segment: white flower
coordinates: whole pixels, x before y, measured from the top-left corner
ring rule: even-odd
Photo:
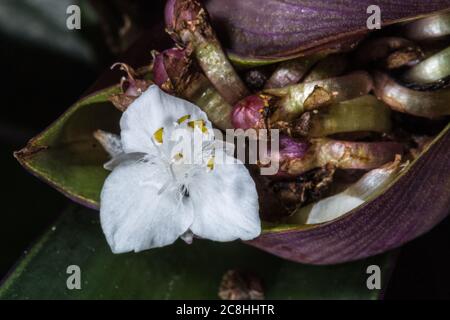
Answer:
[[[121,132],[120,140],[113,135],[97,132],[96,136],[114,158],[104,166],[112,171],[105,182],[102,190],[100,211],[102,227],[113,253],[135,252],[171,244],[180,236],[187,242],[192,241],[192,235],[217,241],[231,241],[236,239],[251,240],[261,233],[258,200],[255,184],[248,171],[242,163],[230,157],[222,148],[217,148],[214,142],[214,131],[205,113],[196,106],[188,102],[164,93],[157,86],[151,86],[125,110],[120,122]],[[188,150],[187,145],[193,145],[195,151]]]

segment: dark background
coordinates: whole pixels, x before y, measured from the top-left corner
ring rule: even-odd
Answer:
[[[44,129],[73,103],[92,85],[102,72],[118,59],[136,38],[140,30],[146,30],[156,20],[162,20],[162,1],[83,1],[47,0],[43,1],[21,0],[0,0],[0,60],[3,83],[0,98],[1,103],[0,128],[0,166],[2,170],[0,242],[0,279],[4,276],[27,249],[59,215],[68,204],[68,199],[24,171],[13,157],[13,152],[23,147],[29,139]],[[386,294],[385,299],[450,299],[450,219],[448,218],[430,232],[402,248]],[[82,30],[72,31],[67,30],[65,9],[70,4],[80,4],[82,8]],[[120,36],[120,29],[124,22],[124,14],[133,18],[137,8],[144,8],[148,15],[146,19],[137,19],[127,34]]]

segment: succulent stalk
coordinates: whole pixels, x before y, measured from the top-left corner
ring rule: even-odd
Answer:
[[[412,22],[404,26],[404,32],[406,36],[410,39],[417,41],[437,39],[450,35],[450,12],[447,12],[422,19]]]
[[[403,86],[387,75],[380,72],[374,72],[375,92],[376,96],[396,111],[422,117],[433,119],[446,115],[450,115],[450,87],[435,91],[425,91],[413,90]]]
[[[178,42],[188,47],[192,47],[194,53],[202,69],[207,77],[216,88],[217,90],[228,103],[233,104],[249,95],[249,92],[245,85],[236,72],[226,56],[219,42],[213,29],[210,24],[208,15],[200,0],[169,0],[166,5],[165,14],[166,24],[169,34]]]
[[[435,82],[443,79],[450,76],[450,47],[447,48],[433,55],[425,60],[414,66],[410,69],[404,74],[404,79],[408,82],[419,84],[426,84]]]
[[[304,57],[290,60],[280,63],[267,82],[265,88],[269,89],[272,88],[279,88],[298,83],[318,60],[320,57],[319,55],[315,55],[310,57]]]
[[[341,169],[362,169],[367,170],[376,168],[394,160],[395,156],[403,154],[404,148],[402,144],[395,142],[362,142],[342,141],[323,138],[316,139],[312,139],[308,142],[293,139],[283,135],[280,139],[280,150],[276,153],[271,153],[270,157],[272,161],[278,161],[280,170],[276,176],[298,176],[310,170],[328,165]]]
[[[183,98],[188,100],[199,106],[208,116],[211,121],[218,127],[222,129],[227,129],[232,128],[231,121],[231,114],[232,108],[222,97],[207,78],[199,71],[194,61],[190,58],[190,54],[189,50],[174,49],[165,50],[161,53],[156,55],[154,61],[155,79],[155,83],[164,90],[178,95]]]
[[[316,113],[310,113],[309,121],[300,121],[302,128],[293,128],[294,133],[300,132],[310,137],[323,137],[339,133],[362,132],[373,132],[386,133],[390,132],[392,124],[391,121],[391,113],[389,107],[371,95],[365,96],[342,102],[321,110]]]
[[[271,117],[271,121],[290,121],[300,116],[303,112],[316,109],[336,103],[368,94],[373,88],[373,83],[369,74],[363,71],[359,71],[345,76],[327,79],[295,85],[277,89],[268,89],[263,92],[278,98],[274,105],[275,109],[274,113]]]

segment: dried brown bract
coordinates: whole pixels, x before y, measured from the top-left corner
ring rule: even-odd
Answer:
[[[145,68],[140,68],[137,72],[130,66],[124,63],[115,63],[111,68],[119,67],[122,71],[126,72],[126,76],[122,77],[120,84],[121,90],[122,88],[122,93],[112,95],[109,99],[113,104],[116,108],[123,112],[127,109],[129,105],[147,89],[153,82],[149,80],[143,78],[148,69],[144,67]]]
[[[323,167],[306,173],[300,176],[294,181],[282,181],[274,182],[273,187],[275,193],[279,198],[289,212],[293,212],[297,208],[306,204],[323,198],[333,181],[335,169],[332,165],[327,165]]]

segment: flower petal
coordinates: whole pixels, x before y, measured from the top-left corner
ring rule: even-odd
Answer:
[[[152,142],[155,133],[163,127],[163,137],[170,137],[172,130],[176,127],[177,121],[182,120],[188,115],[195,120],[204,120],[206,128],[213,128],[206,115],[200,108],[189,102],[167,94],[154,85],[152,85],[138,98],[131,104],[123,114],[120,122],[122,143],[125,153],[140,152],[155,154],[154,146]]]
[[[216,163],[212,171],[202,173],[193,183],[189,185],[189,195],[193,203],[194,209],[194,222],[190,228],[195,235],[212,240],[219,241],[230,241],[238,239],[249,240],[259,236],[261,229],[259,214],[258,196],[256,190],[255,184],[246,167],[239,161],[225,154],[223,150],[216,150],[216,159],[226,159],[221,163]]]
[[[122,253],[132,251],[138,252],[144,250],[171,244],[188,230],[193,221],[193,215],[192,206],[174,185],[166,184],[171,178],[163,165],[142,161],[129,160],[119,164],[108,177],[104,185],[101,195],[101,206],[100,211],[102,227],[113,253]]]
[[[101,145],[108,154],[112,157],[118,156],[119,155],[123,153],[123,150],[120,136],[112,133],[101,130],[97,130],[93,134],[95,138]]]
[[[143,153],[131,153],[127,154],[123,153],[114,156],[114,157],[104,164],[104,169],[111,171],[116,167],[123,162],[128,161],[138,161],[142,159],[147,155]]]

